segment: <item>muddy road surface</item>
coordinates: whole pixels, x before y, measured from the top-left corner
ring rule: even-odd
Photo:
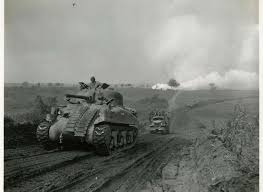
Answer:
[[[18,149],[10,149],[5,151],[5,160],[4,164],[5,170],[4,180],[5,186],[5,191],[136,191],[140,190],[143,185],[152,178],[157,176],[172,156],[175,157],[182,147],[189,144],[189,141],[178,138],[174,134],[166,135],[156,135],[146,134],[139,137],[136,145],[132,148],[122,152],[115,153],[111,156],[105,157],[98,156],[91,151],[83,150],[61,151],[45,151],[36,146],[29,147]]]
[[[103,157],[97,155],[91,150],[82,150],[60,151],[56,150],[50,151],[46,151],[37,146],[30,146],[13,149],[5,149],[4,168],[4,185],[5,191],[75,191],[79,192],[94,191],[140,191],[144,189],[146,183],[160,177],[163,168],[171,159],[175,160],[180,158],[181,150],[191,144],[190,136],[179,133],[194,132],[195,129],[191,130],[187,126],[186,122],[193,121],[193,117],[189,119],[187,113],[196,108],[202,107],[211,104],[224,102],[228,100],[210,100],[205,102],[200,102],[190,106],[179,108],[173,111],[172,116],[171,126],[175,127],[179,126],[180,122],[183,122],[182,128],[177,130],[175,134],[164,135],[152,134],[148,134],[140,135],[135,146],[122,152],[114,153],[111,156]]]

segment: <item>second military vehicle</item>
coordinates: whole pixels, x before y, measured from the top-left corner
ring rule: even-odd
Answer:
[[[155,133],[168,134],[169,132],[169,114],[167,112],[163,111],[154,111],[150,113],[149,118],[150,122],[149,129],[150,133]]]
[[[46,120],[37,127],[36,135],[38,140],[44,148],[49,149],[54,148],[58,146],[64,149],[77,145],[93,145],[96,153],[100,155],[110,155],[115,150],[121,150],[132,147],[135,144],[138,133],[138,123],[136,110],[127,108],[123,105],[123,96],[117,91],[106,89],[110,85],[103,84],[93,89],[85,89],[85,93],[81,95],[77,95],[67,94],[66,96],[68,103],[66,106],[54,107],[47,116]],[[77,99],[77,102],[71,99]]]

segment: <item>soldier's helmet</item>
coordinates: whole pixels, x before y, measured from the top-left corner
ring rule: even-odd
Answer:
[[[91,82],[95,82],[95,77],[93,76],[90,78]]]

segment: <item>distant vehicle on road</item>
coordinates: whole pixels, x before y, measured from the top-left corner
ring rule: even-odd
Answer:
[[[149,118],[150,122],[149,129],[150,133],[154,133],[169,134],[169,114],[167,112],[163,111],[154,111],[150,113]]]

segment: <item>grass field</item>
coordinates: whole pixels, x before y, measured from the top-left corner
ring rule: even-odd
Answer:
[[[49,97],[57,97],[58,103],[65,103],[64,98],[65,93],[74,93],[78,92],[78,87],[56,87],[30,88],[8,87],[4,87],[4,110],[5,114],[10,114],[24,112],[30,110],[35,99],[39,94],[44,100]],[[227,99],[249,97],[255,97],[257,98],[259,94],[258,91],[244,91],[224,90],[220,90],[213,92],[206,90],[198,90],[196,91],[180,91],[176,100],[178,107],[197,101],[212,99]],[[132,107],[136,106],[136,102],[141,100],[147,98],[153,97],[154,95],[158,95],[158,97],[168,100],[172,98],[175,92],[171,90],[165,91],[156,90],[140,88],[124,88],[122,89],[118,89],[119,92],[123,94],[124,100],[125,105]]]
[[[120,89],[116,89],[123,95],[125,105],[136,109],[138,113],[139,119],[144,124],[148,118],[148,114],[151,110],[161,108],[169,108],[168,105],[173,105],[177,108],[183,107],[186,105],[211,100],[231,100],[223,104],[225,105],[220,104],[220,106],[215,104],[205,108],[205,118],[214,118],[214,116],[221,117],[227,117],[233,108],[233,105],[239,102],[244,103],[248,109],[254,111],[255,114],[258,110],[257,106],[258,96],[258,91],[245,91],[223,90],[219,90],[212,92],[208,90],[186,91],[179,91],[177,94],[176,99],[169,102],[176,92],[171,90],[165,91],[140,88],[124,88]],[[51,98],[55,98],[59,104],[66,104],[63,96],[67,93],[74,93],[78,92],[78,87],[37,87],[31,88],[9,87],[5,87],[4,92],[4,112],[6,116],[13,117],[19,121],[28,121],[29,115],[26,114],[34,110],[34,104],[35,100],[39,95],[45,103]],[[241,100],[237,98],[249,98],[246,100]],[[195,115],[200,115],[203,113],[198,114],[198,110]],[[252,104],[256,101],[255,105]],[[223,111],[227,109],[227,112]]]
[[[152,110],[157,108],[168,108],[168,105],[173,105],[177,108],[183,107],[190,104],[211,100],[222,100],[222,99],[227,101],[222,104],[215,104],[198,108],[194,115],[195,116],[203,116],[208,119],[215,118],[227,118],[233,110],[233,106],[238,103],[243,103],[249,111],[253,112],[254,114],[258,112],[258,91],[245,91],[223,90],[219,90],[212,92],[208,90],[186,91],[180,91],[178,92],[175,100],[169,101],[174,96],[175,92],[171,90],[165,91],[140,88],[123,88],[118,90],[123,96],[125,105],[136,109],[139,116],[139,120],[146,121],[148,117],[148,113]],[[51,87],[29,88],[9,87],[5,87],[4,92],[4,114],[13,117],[13,116],[20,117],[19,122],[23,115],[33,110],[36,97],[40,95],[45,103],[50,98],[55,97],[59,104],[66,104],[64,97],[65,93],[74,93],[78,92],[78,87]],[[242,98],[248,98],[246,99],[240,99]],[[204,112],[197,111],[199,110]]]
[[[148,115],[151,110],[156,109],[164,109],[169,108],[169,105],[174,105],[175,108],[183,108],[189,104],[198,103],[202,104],[198,108],[191,110],[188,116],[192,117],[203,123],[211,123],[212,120],[223,120],[230,117],[234,107],[237,104],[244,104],[247,110],[255,116],[258,112],[258,91],[245,91],[223,90],[219,90],[212,92],[208,90],[186,91],[178,91],[175,101],[171,99],[175,96],[175,92],[171,90],[165,91],[140,88],[123,88],[118,90],[123,96],[125,105],[137,109],[139,121],[143,127],[148,123]],[[5,116],[11,117],[16,123],[25,123],[29,121],[32,115],[35,115],[34,107],[36,107],[34,103],[38,95],[42,98],[43,102],[47,102],[50,98],[55,97],[59,104],[66,104],[63,96],[67,93],[74,93],[78,92],[78,87],[51,87],[29,88],[9,87],[5,87],[4,98],[4,108]],[[175,118],[176,120],[176,126],[172,127],[172,129],[179,130],[185,128],[187,122],[181,113],[177,113]],[[21,134],[21,129],[17,128],[19,132],[14,134],[12,130],[8,130],[5,125],[5,136],[16,134]],[[220,103],[214,104],[215,101],[221,101],[225,101]],[[33,135],[32,130],[29,135]],[[8,129],[13,129],[9,126],[8,126]],[[38,116],[33,118],[39,118]],[[36,125],[28,127],[34,127]]]

